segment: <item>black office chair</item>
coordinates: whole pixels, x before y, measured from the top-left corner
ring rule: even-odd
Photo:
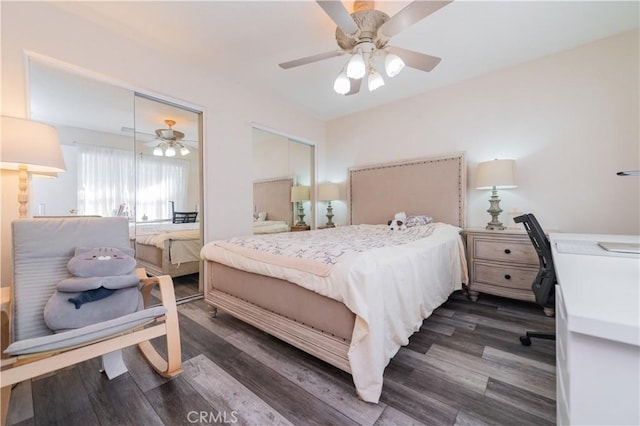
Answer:
[[[532,289],[537,303],[544,308],[555,308],[555,286],[557,282],[554,265],[552,260],[551,245],[539,223],[533,214],[525,214],[514,218],[515,223],[522,223],[525,228],[538,255],[540,264],[539,271],[532,285]],[[541,332],[527,331],[525,336],[520,336],[520,341],[523,345],[527,346],[531,345],[531,338],[539,338],[551,340],[555,340],[555,332]]]
[[[173,215],[173,223],[192,223],[196,222],[196,220],[198,212],[174,212]]]

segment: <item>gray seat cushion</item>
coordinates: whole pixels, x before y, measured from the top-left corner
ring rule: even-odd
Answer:
[[[35,353],[53,351],[87,343],[96,340],[114,335],[138,326],[154,318],[164,315],[167,309],[162,306],[155,307],[146,309],[111,320],[60,333],[18,341],[11,344],[4,352],[11,355],[18,355]]]

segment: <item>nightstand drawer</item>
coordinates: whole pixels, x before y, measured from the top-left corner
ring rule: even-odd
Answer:
[[[473,269],[474,281],[508,288],[530,291],[533,282],[538,272],[538,269],[510,266],[500,266],[493,264],[486,264],[479,262],[474,262]]]
[[[527,265],[538,265],[538,257],[531,243],[527,241],[513,241],[507,240],[474,238],[474,258],[479,259],[512,263],[519,263]]]

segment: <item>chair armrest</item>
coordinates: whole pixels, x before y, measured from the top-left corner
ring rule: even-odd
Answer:
[[[144,268],[137,268],[136,273],[140,280],[142,285],[141,290],[145,309],[147,305],[148,298],[154,286],[159,285],[161,303],[168,310],[176,310],[176,301],[174,287],[172,278],[168,275],[164,275],[151,277],[147,277],[146,273]]]

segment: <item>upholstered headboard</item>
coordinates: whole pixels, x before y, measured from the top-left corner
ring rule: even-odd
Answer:
[[[293,178],[289,177],[285,178],[279,178],[254,181],[253,190],[254,208],[256,212],[267,212],[267,220],[279,220],[286,221],[289,225],[293,224],[293,206],[291,202],[291,188],[293,185]]]
[[[465,221],[466,167],[464,152],[442,156],[352,168],[349,169],[349,215],[351,224],[385,224],[398,212],[404,211],[409,215],[431,215],[436,222],[446,222],[463,228]]]

